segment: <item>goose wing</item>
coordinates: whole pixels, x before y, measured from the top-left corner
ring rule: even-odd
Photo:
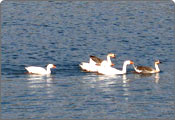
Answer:
[[[150,67],[144,66],[136,66],[136,70],[137,69],[141,71],[154,71],[154,69]]]
[[[92,56],[91,54],[90,58],[95,62],[99,64],[102,63],[103,60],[95,56]]]

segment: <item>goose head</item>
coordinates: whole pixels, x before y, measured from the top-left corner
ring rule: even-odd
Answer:
[[[47,68],[56,68],[56,65],[52,64],[49,64],[48,63]]]
[[[124,63],[128,65],[130,64],[134,64],[134,62],[130,60],[126,60]]]
[[[106,55],[112,58],[115,58],[116,56],[116,55],[112,53],[108,53],[110,54]]]
[[[158,59],[157,61],[156,59],[155,64],[160,64],[161,63]]]

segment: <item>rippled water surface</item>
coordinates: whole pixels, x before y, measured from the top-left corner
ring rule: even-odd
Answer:
[[[1,66],[1,108],[2,118],[14,119],[32,118],[36,119],[69,118],[95,118],[99,119],[128,118],[175,118],[174,107],[174,61],[174,7],[173,2],[141,2],[137,1],[133,2],[125,1],[126,2],[105,1],[101,2],[95,1],[77,1],[71,2],[61,1],[49,2],[45,1],[41,2],[34,1],[22,2],[3,1],[1,4],[1,40],[2,44],[1,49],[2,53]],[[128,65],[128,73],[125,75],[111,76],[99,75],[92,73],[87,73],[80,70],[79,65],[82,61],[89,61],[89,55],[95,55],[106,60],[106,54],[110,52],[117,54],[116,59],[112,59],[116,68],[121,69],[124,60],[130,59],[134,61],[136,65],[142,65],[153,66],[154,60],[159,59],[163,62],[160,65],[161,72],[157,74],[147,75],[141,75],[132,73],[133,67]],[[23,67],[33,65],[45,67],[49,62],[54,64],[58,67],[52,70],[52,75],[48,76],[28,75]]]

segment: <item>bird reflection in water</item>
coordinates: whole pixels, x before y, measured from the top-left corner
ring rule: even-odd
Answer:
[[[51,86],[53,81],[53,79],[51,75],[43,75],[29,74],[27,78],[29,85],[29,87],[35,88],[39,88],[44,86],[43,85]]]
[[[132,72],[135,73],[135,78],[138,79],[149,77],[153,77],[155,82],[155,83],[159,83],[159,79],[160,79],[159,73],[153,73],[155,74],[151,73],[140,73]]]
[[[102,91],[111,91],[110,85],[116,84],[117,80],[115,79],[121,79],[121,78],[114,76],[99,75],[95,75],[91,76],[87,75],[89,76],[85,76],[82,78],[86,81],[86,85],[87,84],[92,88],[99,88],[104,90]]]
[[[54,88],[53,90],[54,85],[53,87],[54,83],[53,85],[54,79],[53,81],[52,75],[37,75],[31,74],[27,76],[27,78],[28,88],[32,90],[29,90],[32,92],[29,94],[40,94],[41,91],[44,95],[45,93],[45,97],[50,98],[54,97],[53,92],[54,94]]]
[[[123,74],[122,79],[123,77],[123,83],[127,83],[131,80],[127,78],[126,74]]]
[[[122,87],[124,92],[123,93],[124,98],[127,102],[128,100],[128,98],[130,94],[129,92],[129,88],[130,84],[129,85],[130,79],[127,78],[126,74],[123,74],[122,79],[123,77],[123,82]]]
[[[160,79],[159,73],[156,73],[155,76],[155,83],[159,83],[159,79]]]
[[[92,88],[98,88],[104,91],[113,91],[116,89],[113,89],[116,85],[128,83],[130,81],[127,77],[127,75],[123,74],[125,75],[97,75],[93,74],[95,75],[86,75],[82,77],[82,81],[87,85]]]

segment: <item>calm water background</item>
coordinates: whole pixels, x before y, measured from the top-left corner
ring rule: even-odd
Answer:
[[[1,29],[2,35],[1,39],[2,43],[1,50],[2,50],[1,77],[1,108],[2,118],[13,118],[17,119],[30,118],[40,119],[43,118],[48,119],[57,118],[95,118],[99,119],[126,118],[175,118],[174,107],[175,88],[174,79],[174,7],[173,2],[138,2],[140,1],[131,2],[127,1],[123,2],[105,1],[101,2],[93,1],[89,1],[82,2],[78,1],[72,2],[61,1],[53,2],[12,2],[4,1],[1,5]],[[161,72],[158,74],[149,75],[145,76],[132,73],[133,67],[128,65],[128,74],[124,75],[112,76],[97,75],[93,73],[86,73],[80,70],[79,63],[89,60],[89,55],[95,55],[106,60],[106,54],[110,52],[117,54],[116,59],[112,59],[116,68],[121,69],[124,60],[130,59],[134,61],[136,65],[142,65],[153,66],[154,59],[159,59],[163,62],[160,66]],[[52,76],[36,76],[25,74],[25,66],[35,65],[44,67],[49,63],[56,64],[57,68],[52,70]]]

